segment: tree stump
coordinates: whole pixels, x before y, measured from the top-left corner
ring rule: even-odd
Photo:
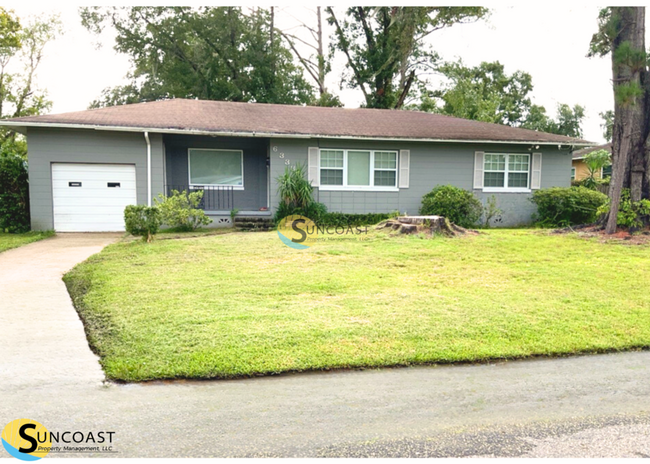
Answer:
[[[402,216],[400,217],[392,218],[381,222],[376,226],[376,230],[385,230],[389,229],[405,235],[417,234],[422,233],[429,236],[440,235],[451,237],[469,234],[474,235],[478,234],[478,231],[462,228],[452,223],[446,218],[442,216]]]

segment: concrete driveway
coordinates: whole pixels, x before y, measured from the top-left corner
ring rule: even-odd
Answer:
[[[96,358],[89,349],[80,323],[61,280],[62,273],[117,238],[113,235],[66,234],[0,254],[0,427],[17,418],[36,419],[52,431],[114,431],[113,454],[89,453],[53,454],[49,456],[157,457],[298,456],[454,457],[459,456],[603,457],[650,456],[650,351],[476,365],[438,366],[289,375],[228,381],[184,381],[125,385],[105,383]]]
[[[89,349],[82,324],[75,310],[62,280],[62,275],[74,266],[118,239],[122,234],[79,234],[67,233],[0,253],[0,326],[2,333],[0,340],[0,376],[3,387],[48,389],[52,385],[91,383],[96,384],[102,381],[104,377],[96,357]]]

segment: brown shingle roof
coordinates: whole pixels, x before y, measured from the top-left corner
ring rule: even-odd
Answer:
[[[52,124],[102,126],[174,131],[193,131],[213,133],[248,133],[305,136],[368,138],[392,138],[438,140],[553,143],[586,145],[586,141],[568,137],[501,125],[468,120],[441,115],[414,111],[332,108],[177,99],[110,107],[76,112],[9,119],[10,124],[27,126]]]
[[[577,150],[572,153],[572,159],[583,159],[587,155],[592,152],[599,150],[605,150],[611,153],[612,149],[612,143],[608,143],[606,144],[585,148]]]

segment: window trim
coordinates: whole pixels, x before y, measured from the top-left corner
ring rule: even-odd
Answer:
[[[571,179],[572,181],[576,179],[577,170],[575,166],[572,166],[571,169]]]
[[[399,150],[385,149],[372,150],[374,149],[354,148],[347,149],[341,148],[333,148],[319,148],[318,161],[319,190],[324,191],[362,191],[395,192],[399,192]],[[370,185],[348,185],[348,152],[370,152],[369,175],[369,179]],[[343,151],[343,167],[321,167],[321,151]],[[343,185],[323,185],[321,181],[321,171],[325,169],[343,170]],[[375,168],[375,152],[383,152],[395,154],[395,169],[379,168]],[[375,186],[374,171],[390,171],[395,172],[395,186]]]
[[[530,153],[513,153],[485,152],[483,160],[483,181],[484,185],[482,191],[488,193],[497,193],[501,192],[516,193],[529,193],[532,191],[530,187],[531,181],[532,157]],[[520,155],[528,157],[528,171],[512,171],[512,173],[527,173],[527,187],[508,187],[508,176],[511,171],[509,169],[509,156],[518,156]],[[503,171],[487,170],[485,167],[487,155],[500,155],[505,156],[505,170]],[[485,172],[495,172],[504,173],[504,187],[485,187]]]
[[[243,150],[239,149],[224,149],[202,148],[187,148],[188,170],[188,184],[189,188],[194,189],[206,186],[217,187],[230,187],[234,190],[244,190],[244,157]],[[191,151],[225,152],[240,152],[242,181],[241,185],[229,184],[208,184],[204,183],[200,184],[191,182]]]

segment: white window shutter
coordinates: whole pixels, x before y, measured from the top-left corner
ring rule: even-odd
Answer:
[[[532,153],[532,166],[531,185],[531,189],[541,189],[541,181],[542,159],[542,153]]]
[[[315,188],[319,186],[319,147],[308,147],[308,179]]]
[[[399,154],[400,158],[399,181],[399,188],[409,188],[410,164],[410,150],[400,150]]]
[[[475,154],[474,179],[473,186],[474,189],[483,189],[484,183],[484,152],[478,150]]]

